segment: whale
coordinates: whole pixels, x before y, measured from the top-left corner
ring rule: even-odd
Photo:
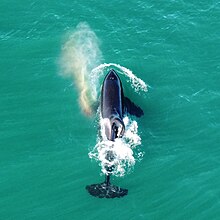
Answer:
[[[139,117],[143,116],[144,114],[143,110],[128,98],[124,96],[123,88],[122,83],[118,75],[114,69],[111,69],[106,76],[102,84],[100,105],[101,115],[104,125],[104,130],[106,138],[110,141],[114,142],[116,138],[122,138],[125,132],[125,126],[123,120],[124,117],[129,114],[134,116]],[[110,183],[110,179],[111,173],[114,167],[106,167],[106,173],[105,180],[103,183],[88,185],[86,188],[90,195],[100,198],[119,198],[124,196],[128,194],[128,190],[114,185]],[[108,151],[106,154],[106,159],[110,161],[114,160],[114,155],[112,151]]]

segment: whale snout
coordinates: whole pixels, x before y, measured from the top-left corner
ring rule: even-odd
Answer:
[[[108,80],[119,80],[119,78],[116,72],[112,69],[111,69],[107,75],[106,78]]]

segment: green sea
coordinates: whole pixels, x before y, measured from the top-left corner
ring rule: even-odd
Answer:
[[[24,0],[18,2],[14,0],[1,0],[0,5],[0,127],[0,220],[46,219],[77,220],[97,220],[101,219],[130,220],[191,220],[220,219],[220,39],[220,2],[216,0],[207,1],[167,0],[95,1],[71,0],[61,1]],[[99,126],[96,116],[86,116],[80,108],[77,83],[70,77],[62,77],[60,59],[68,34],[73,33],[82,22],[86,23],[96,38],[100,57],[93,56],[92,69],[103,63],[115,63],[127,68],[148,85],[148,92],[140,94],[129,88],[129,83],[123,83],[128,96],[137,102],[144,112],[144,116],[135,120],[138,124],[138,133],[141,138],[139,149],[143,154],[142,159],[137,161],[130,171],[122,177],[113,177],[111,182],[128,190],[128,195],[122,198],[108,199],[100,199],[89,195],[85,188],[89,184],[102,182],[104,178],[99,163],[89,157],[89,153],[96,144]],[[103,70],[104,76],[108,72]]]

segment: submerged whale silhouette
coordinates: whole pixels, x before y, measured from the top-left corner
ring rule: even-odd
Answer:
[[[121,138],[124,134],[125,130],[125,126],[123,120],[124,115],[128,113],[137,117],[141,117],[144,113],[142,109],[136,105],[128,98],[124,96],[122,85],[121,81],[115,70],[111,69],[106,76],[103,82],[101,94],[101,115],[103,119],[104,123],[105,133],[106,136],[109,141],[115,141],[116,138]],[[87,191],[93,196],[101,198],[109,198],[122,197],[128,194],[128,189],[123,189],[119,187],[115,186],[110,183],[110,173],[114,167],[106,167],[107,173],[104,182],[99,184],[93,184],[86,187]],[[112,151],[108,151],[106,155],[106,159],[111,162],[114,158],[114,155]]]

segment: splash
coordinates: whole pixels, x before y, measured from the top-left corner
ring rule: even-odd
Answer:
[[[123,176],[131,171],[137,160],[142,160],[144,153],[140,151],[135,155],[134,152],[141,144],[141,139],[138,133],[138,127],[137,122],[127,117],[123,119],[125,126],[125,133],[122,138],[118,138],[113,142],[106,139],[104,126],[103,119],[100,118],[101,132],[101,137],[98,136],[97,144],[89,154],[89,158],[99,161],[101,167],[102,173],[107,174],[111,173],[111,175],[119,176]],[[105,156],[111,151],[112,159],[110,160]],[[114,168],[110,170],[113,166]]]
[[[92,115],[92,106],[97,99],[96,84],[96,79],[93,74],[91,74],[93,68],[100,64],[100,60],[102,59],[102,55],[99,48],[98,39],[96,35],[92,30],[87,23],[79,23],[74,31],[68,34],[67,38],[62,48],[61,56],[60,61],[61,71],[61,75],[72,78],[78,90],[79,94],[79,102],[82,110],[88,115]]]

